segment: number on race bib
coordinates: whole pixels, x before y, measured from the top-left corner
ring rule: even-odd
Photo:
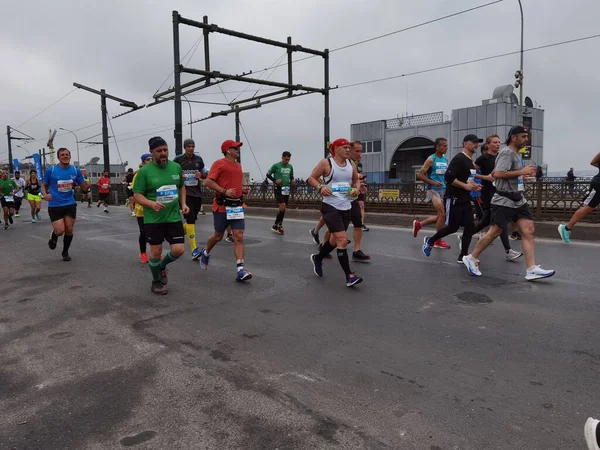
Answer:
[[[338,197],[343,197],[347,196],[351,188],[350,183],[344,182],[340,182],[336,183],[332,183],[331,185],[332,194]]]
[[[14,201],[14,197],[11,195],[9,196],[4,196],[5,201],[8,202],[12,202]]]
[[[518,192],[523,192],[525,189],[523,177],[519,177],[518,180],[517,188]]]
[[[165,185],[167,186],[162,186],[156,190],[156,197],[158,203],[167,204],[177,200],[178,198],[178,190],[176,185]]]
[[[73,180],[61,180],[57,181],[57,186],[58,192],[65,193],[71,192],[73,188]]]
[[[226,206],[226,219],[229,220],[235,220],[244,219],[244,210],[242,206]]]
[[[285,196],[290,195],[290,188],[289,186],[285,186],[281,188],[281,194]]]

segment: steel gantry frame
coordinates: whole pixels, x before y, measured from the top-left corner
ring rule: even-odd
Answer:
[[[167,101],[174,100],[175,129],[174,134],[176,148],[175,154],[182,154],[182,97],[191,93],[228,81],[237,81],[272,87],[281,88],[273,92],[227,103],[230,109],[213,112],[209,116],[189,122],[189,125],[221,116],[235,115],[236,133],[236,140],[240,140],[239,131],[240,122],[238,117],[241,112],[259,108],[267,104],[315,93],[321,93],[324,97],[324,155],[327,156],[327,149],[330,137],[329,96],[331,88],[329,81],[329,50],[316,50],[292,43],[292,38],[288,37],[286,42],[277,41],[233,30],[223,28],[208,22],[208,16],[204,16],[201,22],[182,17],[176,10],[172,12],[173,27],[174,87],[153,95],[155,101],[147,106],[153,106]],[[287,49],[287,82],[279,82],[251,77],[252,71],[245,72],[241,74],[230,74],[217,71],[211,69],[209,37],[210,33],[217,33],[272,46]],[[294,84],[293,77],[292,56],[294,52],[304,53],[323,58],[324,66],[324,87],[313,87],[300,84]],[[179,37],[180,25],[185,25],[202,29],[204,42],[204,69],[189,68],[182,65],[180,54],[180,41]],[[197,79],[181,84],[181,73],[200,75]]]

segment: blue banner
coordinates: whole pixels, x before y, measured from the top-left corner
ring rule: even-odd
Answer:
[[[35,153],[32,155],[38,179],[43,181],[42,176],[43,176],[42,172],[42,168],[39,154]]]
[[[17,159],[13,159],[13,165],[15,173],[16,171],[20,171],[19,160]]]

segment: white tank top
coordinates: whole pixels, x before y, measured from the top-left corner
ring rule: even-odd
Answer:
[[[333,194],[329,196],[323,196],[323,202],[330,205],[339,210],[350,210],[352,198],[349,193],[349,191],[352,187],[353,169],[353,165],[348,159],[344,167],[338,165],[333,158],[329,158],[331,165],[331,173],[325,178],[326,186],[332,190]]]

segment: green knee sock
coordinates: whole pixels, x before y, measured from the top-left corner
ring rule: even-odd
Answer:
[[[154,281],[156,281],[160,280],[161,265],[161,261],[159,258],[155,259],[153,258],[149,258],[149,264],[148,264],[152,274],[153,280]]]
[[[164,270],[168,264],[172,263],[173,262],[179,258],[174,256],[173,255],[171,251],[169,251],[164,258],[160,262],[160,269],[158,270]]]

